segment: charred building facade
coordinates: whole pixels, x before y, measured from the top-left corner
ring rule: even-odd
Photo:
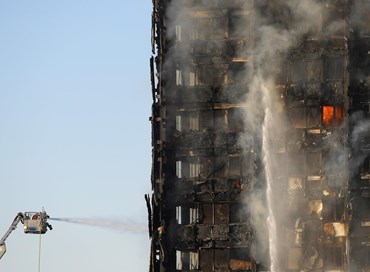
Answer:
[[[153,100],[151,121],[153,154],[152,181],[153,197],[146,196],[149,214],[149,232],[152,240],[151,247],[150,272],[176,271],[261,271],[370,272],[370,87],[370,2],[366,0],[264,0],[260,1],[248,0],[153,0],[152,57],[150,62]]]

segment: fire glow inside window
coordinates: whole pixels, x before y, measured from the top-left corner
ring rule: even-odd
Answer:
[[[343,108],[338,106],[323,106],[322,111],[323,120],[323,124],[328,127],[331,127],[335,125],[341,124],[343,120],[344,115]]]

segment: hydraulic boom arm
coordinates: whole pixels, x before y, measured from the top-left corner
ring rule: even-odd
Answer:
[[[19,212],[11,224],[5,235],[1,238],[0,243],[0,259],[5,254],[6,250],[5,242],[13,230],[15,230],[20,221],[24,225],[23,230],[24,228],[24,233],[35,234],[43,234],[47,232],[47,228],[52,229],[52,226],[46,221],[49,217],[44,210],[41,212],[29,212],[23,213]]]
[[[3,244],[13,230],[15,230],[19,222],[22,222],[23,224],[24,215],[22,213],[18,213],[8,230],[5,234],[1,239],[0,241],[0,245]]]
[[[18,213],[14,220],[13,221],[11,225],[3,237],[1,238],[0,243],[0,258],[4,255],[6,250],[5,245],[5,241],[9,236],[13,230],[15,230],[19,222],[22,222],[23,224],[24,216],[22,213]]]

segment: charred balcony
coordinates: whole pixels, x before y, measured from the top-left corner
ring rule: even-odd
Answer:
[[[176,201],[181,202],[189,201],[192,202],[197,202],[201,201],[205,202],[214,201],[230,202],[237,201],[241,200],[246,194],[250,193],[251,188],[252,184],[250,177],[238,177],[234,178],[221,178],[203,179],[199,178],[191,179],[184,178],[176,181],[178,190],[182,192],[176,196]]]
[[[176,147],[178,150],[193,149],[195,150],[200,149],[210,149],[216,147],[221,147],[236,146],[240,137],[244,137],[248,135],[252,136],[246,132],[234,132],[236,131],[225,132],[223,127],[221,127],[218,132],[212,131],[213,130],[179,132],[175,136]]]
[[[253,238],[252,227],[248,223],[240,224],[226,224],[218,223],[213,225],[211,224],[201,224],[181,226],[177,231],[178,237],[177,243],[176,247],[180,249],[212,248],[214,247],[219,248],[242,247],[250,247],[253,242]]]
[[[263,271],[261,270],[256,270],[259,266],[251,256],[250,249],[241,247],[239,248],[202,248],[196,251],[192,250],[176,250],[176,270],[185,271],[218,271],[222,272],[237,271],[245,272],[250,271]],[[259,269],[263,269],[262,267]]]
[[[172,104],[192,104],[193,109],[197,104],[199,108],[206,107],[210,108],[215,103],[225,104],[232,103],[240,103],[240,97],[246,94],[247,90],[246,88],[234,83],[230,84],[224,82],[223,76],[218,77],[218,78],[211,82],[210,78],[208,78],[209,82],[206,84],[190,86],[181,86],[176,87],[176,92],[175,92],[168,96],[167,101]],[[211,70],[206,73],[210,73],[212,69]],[[214,74],[211,76],[214,77]]]
[[[173,50],[176,57],[173,61],[180,63],[186,63],[189,59],[182,59],[183,56],[180,55],[176,56],[176,52],[180,52],[184,50],[190,46],[190,55],[193,62],[198,63],[213,61],[216,63],[226,63],[247,60],[251,53],[250,47],[248,44],[248,40],[241,38],[232,38],[234,39],[216,40],[199,40],[201,39],[192,40],[186,43],[186,48],[183,43],[179,42]]]

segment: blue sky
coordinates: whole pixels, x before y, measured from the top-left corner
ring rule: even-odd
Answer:
[[[33,1],[16,0],[12,1],[0,1],[0,182],[1,189],[0,207],[0,235],[4,234],[17,212],[36,211],[44,207],[52,217],[79,217],[109,220],[142,225],[146,225],[147,214],[143,195],[150,192],[151,145],[150,124],[148,120],[150,115],[151,99],[149,75],[151,7],[151,1],[80,0],[46,1],[37,0]],[[146,233],[136,234],[128,232],[51,221],[55,229],[42,236],[41,271],[55,272],[106,271],[147,271],[149,260],[149,239]],[[7,241],[7,252],[0,261],[0,271],[37,271],[39,237],[23,234],[20,224]]]

